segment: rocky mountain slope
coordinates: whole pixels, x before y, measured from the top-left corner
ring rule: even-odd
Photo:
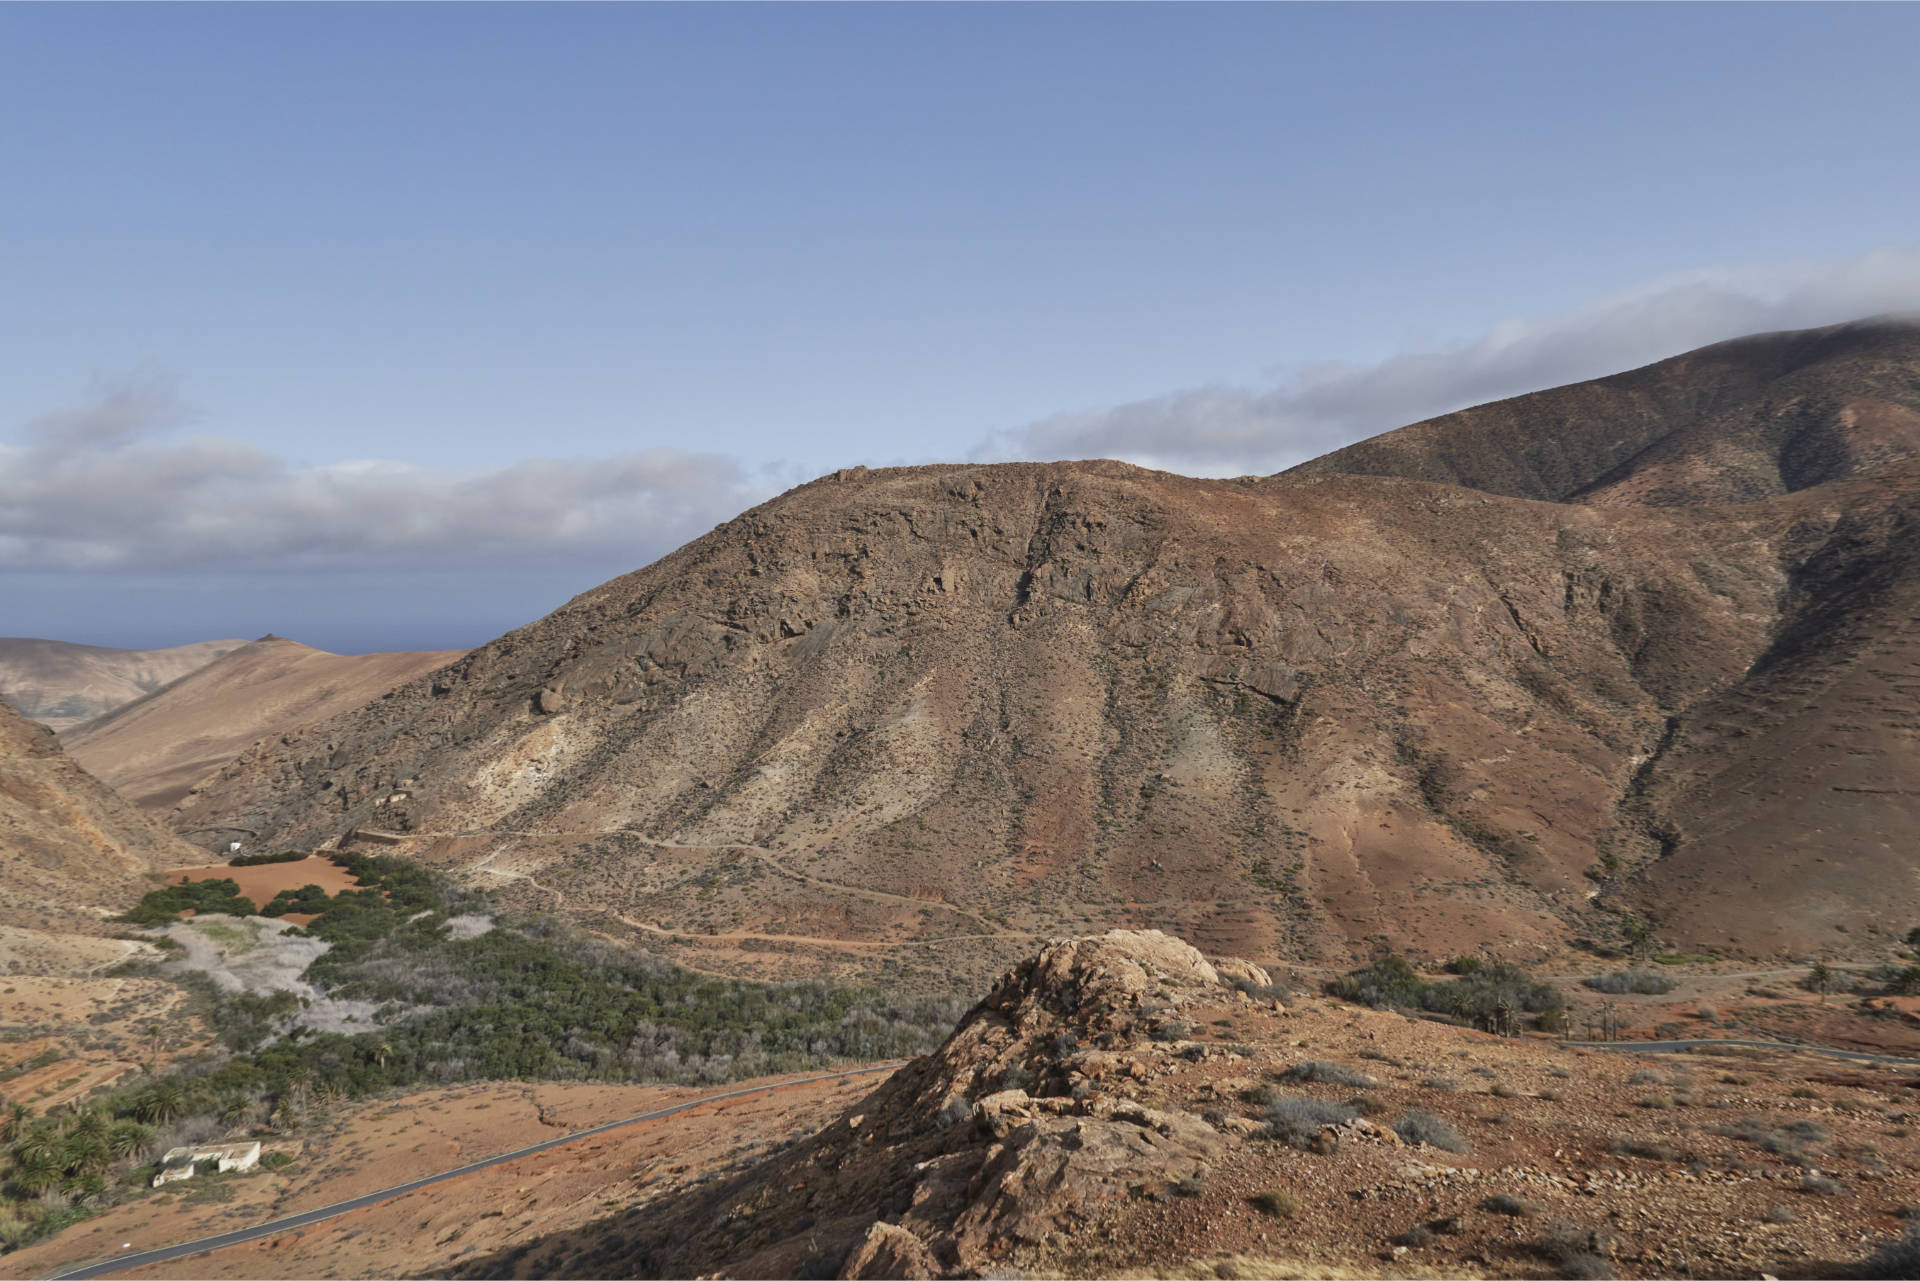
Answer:
[[[1160,932],[1118,932],[1052,944],[1008,972],[938,1051],[908,1064],[822,1129],[721,1178],[676,1184],[662,1162],[640,1168],[632,1204],[591,1224],[541,1233],[478,1256],[432,1265],[431,1275],[487,1277],[646,1276],[909,1278],[988,1276],[1304,1277],[1857,1275],[1848,1265],[1903,1229],[1895,1210],[1920,1190],[1907,1080],[1890,1067],[1855,1068],[1766,1054],[1652,1060],[1501,1038],[1273,989],[1265,972],[1243,961],[1211,961]]]
[[[0,886],[0,925],[56,932],[99,933],[103,917],[132,906],[147,888],[148,873],[204,861],[204,855],[95,780],[62,752],[53,732],[0,705]]]
[[[130,702],[213,661],[246,643],[240,640],[216,640],[157,650],[125,650],[34,638],[0,637],[0,699],[22,714],[60,732]]]
[[[1640,906],[1673,942],[1755,951],[1840,947],[1920,921],[1906,850],[1920,831],[1919,679],[1913,669],[1914,517],[1920,485],[1920,327],[1880,322],[1728,343],[1612,379],[1518,398],[1388,434],[1279,477],[1200,481],[1108,462],[848,470],[797,489],[371,705],[254,746],[181,807],[175,825],[216,840],[232,829],[282,844],[375,839],[724,969],[881,971],[903,982],[977,984],[1041,936],[1116,925],[1168,928],[1215,954],[1343,960],[1385,943],[1437,955],[1479,948],[1526,956],[1618,929],[1606,906]]]
[[[244,645],[130,703],[63,733],[63,746],[81,765],[148,810],[169,808],[254,741],[369,704],[397,686],[459,658],[464,651],[379,653],[351,656],[332,654],[275,635]]]

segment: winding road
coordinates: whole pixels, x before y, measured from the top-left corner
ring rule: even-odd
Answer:
[[[54,1279],[100,1278],[150,1264],[191,1256],[297,1229],[370,1206],[428,1186],[457,1178],[630,1125],[659,1120],[713,1103],[776,1093],[783,1089],[897,1070],[901,1060],[741,1089],[707,1096],[575,1132],[333,1204],[271,1220],[258,1225],[158,1249],[126,1253],[107,1259],[51,1274]]]

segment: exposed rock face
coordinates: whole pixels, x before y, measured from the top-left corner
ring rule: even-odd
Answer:
[[[856,1281],[929,1281],[942,1275],[939,1265],[918,1237],[902,1228],[876,1220],[860,1244],[848,1256],[839,1274],[841,1278]]]
[[[147,817],[80,768],[62,752],[53,732],[0,704],[0,925],[97,934],[106,915],[131,907],[145,890],[147,873],[204,861],[204,855]]]
[[[1107,462],[851,470],[805,485],[370,706],[254,747],[181,809],[178,829],[241,826],[276,844],[321,844],[359,828],[399,834],[408,853],[656,937],[707,938],[746,968],[793,955],[824,968],[897,965],[970,986],[1047,935],[1119,925],[1165,927],[1216,953],[1345,961],[1384,943],[1437,955],[1483,948],[1526,955],[1616,927],[1596,906],[1634,905],[1655,913],[1665,938],[1758,952],[1820,948],[1920,920],[1920,893],[1904,852],[1920,834],[1920,682],[1911,679],[1920,560],[1920,328],[1873,324],[1724,344],[1640,371],[1455,414],[1375,439],[1278,478],[1198,481]]]
[[[1195,1177],[1226,1148],[1227,1139],[1197,1115],[1146,1107],[1110,1087],[1133,1080],[1119,1064],[1192,1000],[1219,1000],[1228,985],[1195,949],[1157,931],[1114,933],[1052,944],[1005,976],[938,1051],[901,1069],[851,1114],[790,1152],[691,1201],[619,1245],[619,1256],[572,1261],[609,1275],[688,1275],[720,1268],[736,1276],[800,1276],[809,1260],[840,1259],[840,1276],[856,1277],[975,1275],[1011,1250],[1033,1246],[1069,1229],[1100,1204],[1128,1197],[1132,1189]]]

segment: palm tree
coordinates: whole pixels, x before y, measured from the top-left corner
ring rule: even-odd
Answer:
[[[69,1136],[94,1138],[104,1140],[110,1126],[109,1118],[98,1109],[89,1108],[73,1114],[65,1127]]]
[[[377,1066],[383,1070],[389,1058],[393,1052],[393,1048],[390,1043],[384,1041],[373,1048],[372,1054]]]
[[[103,1195],[107,1189],[107,1183],[102,1173],[97,1171],[90,1171],[69,1177],[64,1182],[60,1191],[72,1201],[84,1201]]]
[[[15,1151],[16,1160],[22,1163],[47,1163],[59,1170],[65,1166],[65,1141],[56,1124],[43,1119],[26,1131],[16,1144]]]
[[[11,1181],[22,1197],[37,1196],[59,1185],[62,1179],[63,1171],[59,1162],[44,1151],[38,1150],[30,1153],[23,1152],[17,1158]]]
[[[117,1158],[126,1159],[138,1155],[146,1145],[151,1133],[147,1127],[133,1120],[122,1120],[114,1123],[110,1129],[107,1138],[109,1148]]]
[[[0,1133],[7,1142],[15,1141],[22,1135],[35,1114],[32,1108],[24,1103],[14,1101],[5,1103],[4,1110],[0,1110]]]
[[[113,1154],[104,1134],[89,1133],[77,1133],[69,1137],[66,1149],[68,1170],[82,1175],[100,1173],[112,1164]]]
[[[149,1085],[135,1105],[135,1110],[140,1119],[151,1124],[164,1125],[178,1119],[185,1108],[185,1092],[178,1081],[170,1078],[160,1078]]]

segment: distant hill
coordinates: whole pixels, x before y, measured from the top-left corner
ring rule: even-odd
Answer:
[[[0,924],[41,931],[99,933],[105,916],[131,907],[148,887],[148,873],[206,861],[203,853],[177,837],[93,778],[63,753],[53,732],[0,704],[0,890]]]
[[[1388,947],[1541,955],[1581,937],[1618,941],[1630,906],[1674,943],[1767,954],[1878,946],[1920,923],[1920,668],[1920,325],[1881,320],[1722,344],[1625,374],[1484,406],[1390,433],[1276,477],[1202,481],[1105,461],[848,470],[795,489],[378,701],[250,748],[179,811],[180,831],[227,825],[293,844],[373,838],[714,967],[764,974],[856,969],[909,982],[979,984],[1041,937],[1114,926],[1164,928],[1218,954],[1341,961]]]
[[[462,657],[464,651],[379,653],[355,656],[335,655],[278,636],[244,644],[192,672],[98,718],[66,731],[61,741],[69,754],[136,804],[149,809],[166,809],[257,739],[285,734],[297,727],[361,706],[414,678]]]
[[[157,650],[126,650],[33,638],[0,638],[0,699],[25,716],[59,731],[74,726],[136,699],[211,662],[247,642],[238,639],[216,640]]]

